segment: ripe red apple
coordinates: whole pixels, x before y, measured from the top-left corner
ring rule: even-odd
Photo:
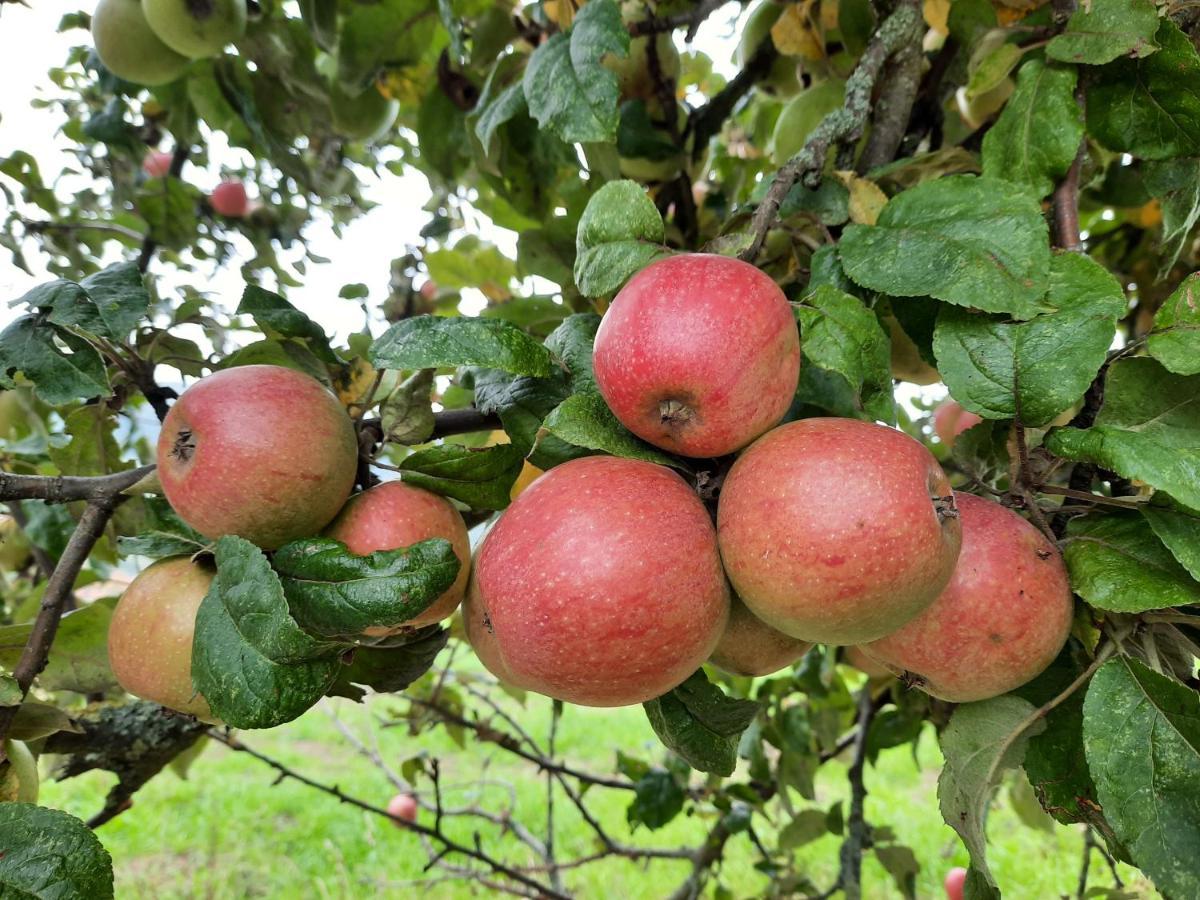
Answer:
[[[192,686],[191,673],[192,648],[196,613],[216,574],[209,566],[193,563],[188,557],[175,557],[154,563],[138,575],[122,595],[113,613],[108,632],[108,658],[116,679],[126,692],[207,721],[214,721],[208,703]]]
[[[501,662],[519,685],[565,701],[588,706],[630,706],[659,696],[683,682],[709,657],[725,627],[730,603],[710,518],[694,492],[670,469],[639,461],[597,455],[571,461],[549,470],[512,503],[482,542],[476,560],[475,579]]]
[[[957,401],[947,398],[933,411],[933,425],[935,433],[941,442],[949,448],[953,446],[958,435],[964,431],[983,421],[981,417],[964,409]]]
[[[173,157],[171,153],[151,149],[144,157],[142,163],[142,168],[146,175],[152,178],[165,177],[169,172]]]
[[[354,481],[358,455],[356,435],[348,414],[332,393],[307,375],[280,366],[252,365],[217,371],[194,384],[177,400],[164,421],[157,448],[158,475],[169,503],[185,522],[209,538],[234,533],[266,549],[274,549],[294,539],[314,535],[330,522],[346,501]]]
[[[230,218],[241,218],[247,215],[249,208],[249,203],[245,187],[242,182],[233,180],[224,180],[211,192],[210,203],[215,213]]]
[[[929,694],[954,703],[981,700],[1011,691],[1041,673],[1055,658],[1069,637],[1073,614],[1073,602],[1065,567],[1055,546],[1028,521],[995,502],[959,492],[955,495],[963,532],[962,551],[948,586],[931,606],[901,629],[862,648],[866,653]]]
[[[945,878],[944,884],[947,900],[963,900],[965,882],[967,875],[967,870],[961,866],[950,869]]]
[[[402,548],[427,539],[442,538],[450,541],[461,566],[454,583],[422,613],[411,620],[388,627],[367,629],[368,636],[393,633],[403,627],[415,628],[441,621],[451,615],[463,599],[470,571],[470,545],[467,529],[460,513],[449,501],[428,491],[397,481],[377,485],[351,498],[325,532],[328,536],[344,542],[352,553],[365,555],[375,551]]]
[[[795,663],[812,647],[811,643],[790,637],[769,626],[751,612],[740,599],[734,596],[731,603],[729,621],[721,638],[709,661],[729,674],[747,676],[765,676],[781,670]]]
[[[950,579],[962,538],[948,479],[924,445],[897,430],[853,419],[811,418],[787,424],[768,433],[740,456],[724,481],[718,508],[718,535],[724,566],[734,588],[752,612],[776,629],[799,639],[831,644],[854,644],[882,637],[903,625],[932,603]]]
[[[656,261],[634,276],[618,294],[602,321],[595,340],[594,365],[598,387],[616,417],[634,433],[657,446],[689,457],[713,457],[737,451],[780,421],[792,401],[799,378],[800,344],[797,326],[784,294],[768,276],[745,262],[713,254],[682,254]]]
[[[479,660],[492,674],[505,683],[520,688],[529,688],[508,667],[501,655],[489,614],[479,593],[478,582],[474,571],[472,571],[467,593],[462,605],[463,625],[466,637]]]
[[[885,666],[871,658],[858,645],[852,645],[844,648],[842,662],[855,668],[870,678],[891,678],[893,673]]]
[[[418,805],[414,795],[407,793],[402,793],[394,796],[387,805],[388,814],[398,819],[408,822],[415,821],[418,810]]]

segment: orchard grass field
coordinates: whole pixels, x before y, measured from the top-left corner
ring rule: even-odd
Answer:
[[[382,817],[352,808],[287,779],[273,785],[274,773],[257,760],[210,742],[183,779],[167,772],[142,789],[132,809],[105,827],[99,836],[114,858],[117,896],[155,900],[321,897],[478,897],[482,889],[470,883],[450,881],[420,888],[425,860],[417,838],[395,828]],[[244,736],[249,746],[302,772],[382,805],[395,789],[384,774],[353,747],[337,723],[371,745],[374,734],[383,760],[395,763],[422,752],[441,760],[447,804],[474,799],[495,812],[511,807],[517,819],[531,826],[545,815],[545,781],[531,776],[532,767],[506,754],[481,754],[478,746],[457,744],[442,727],[413,737],[404,726],[379,727],[407,704],[379,695],[363,706],[330,698],[286,727]],[[932,727],[927,726],[914,749],[906,746],[884,750],[866,775],[870,821],[905,835],[922,868],[915,883],[917,898],[941,898],[944,872],[969,860],[954,831],[940,819],[934,796],[942,759]],[[1025,827],[1014,808],[1010,789],[998,794],[989,822],[990,862],[1015,899],[1075,896],[1084,840],[1081,828]],[[572,706],[559,724],[558,747],[563,757],[597,772],[611,767],[615,749],[652,754],[656,739],[639,708],[600,710]],[[680,863],[621,861],[604,871],[585,868],[570,878],[580,897],[646,899],[668,896],[683,875]],[[101,804],[112,777],[106,773],[91,773],[71,781],[43,783],[43,801],[85,818]],[[719,879],[738,900],[758,896],[767,883],[750,852],[737,852],[722,865]],[[796,850],[797,867],[821,883],[837,876],[837,837],[828,834]],[[557,846],[564,855],[584,854],[595,847],[593,834],[573,808],[560,802],[556,808]],[[629,836],[625,794],[595,791],[587,797],[592,812],[617,839]],[[699,841],[712,822],[680,817],[643,841],[669,848]],[[847,800],[846,760],[841,758],[817,772],[817,807]],[[545,735],[550,719],[550,700],[530,694],[521,709],[510,697],[504,701],[534,736]],[[882,867],[868,853],[863,867],[872,900],[903,897]],[[1135,868],[1116,864],[1131,897],[1160,897]],[[1114,884],[1098,852],[1092,852],[1093,884]],[[760,839],[774,839],[773,829],[762,829]],[[485,844],[497,829],[484,825]]]

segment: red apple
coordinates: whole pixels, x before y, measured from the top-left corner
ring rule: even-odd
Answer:
[[[387,811],[390,816],[408,822],[414,822],[417,816],[418,805],[414,795],[407,793],[402,793],[394,796],[387,805]]]
[[[788,636],[769,626],[751,612],[740,599],[734,596],[731,603],[729,620],[721,639],[708,661],[730,674],[745,676],[766,676],[790,666],[796,662],[811,648],[812,644]]]
[[[953,446],[958,435],[969,428],[983,421],[981,417],[964,409],[957,401],[947,398],[933,412],[933,424],[934,430],[940,441],[949,448]]]
[[[634,433],[657,446],[690,457],[715,457],[740,449],[780,421],[791,403],[797,386],[800,361],[799,332],[790,308],[780,288],[757,268],[736,259],[710,254],[682,254],[656,261],[634,276],[618,294],[602,321],[595,340],[594,365],[597,386],[616,417]]]
[[[154,563],[138,575],[123,593],[113,613],[108,632],[108,655],[111,668],[120,686],[133,695],[212,722],[212,714],[206,701],[192,686],[191,669],[192,648],[196,613],[210,587],[215,573],[209,566],[193,563],[188,557],[175,557]]]
[[[172,161],[172,154],[162,151],[152,150],[145,155],[142,162],[142,169],[148,177],[157,178],[168,175]]]
[[[470,571],[470,546],[467,529],[460,513],[449,501],[428,491],[397,481],[378,485],[351,498],[326,531],[327,535],[343,542],[353,554],[365,555],[378,550],[399,549],[431,538],[443,538],[450,541],[461,566],[454,583],[425,611],[411,620],[390,627],[366,630],[368,635],[389,634],[403,627],[415,628],[441,621],[451,615],[463,599]]]
[[[474,570],[470,579],[467,593],[462,606],[463,625],[466,637],[480,662],[496,677],[507,684],[520,688],[528,688],[527,684],[523,683],[512,672],[502,658],[488,611],[479,592],[477,579]]]
[[[768,433],[740,456],[724,481],[718,508],[718,535],[724,565],[734,588],[752,612],[771,626],[795,638],[828,644],[853,644],[876,639],[897,629],[930,605],[949,581],[959,550],[961,531],[947,478],[929,451],[919,442],[897,430],[853,419],[811,418],[787,424]]]
[[[158,475],[169,503],[185,522],[209,538],[234,533],[266,549],[275,549],[291,540],[317,534],[335,516],[345,502],[355,479],[358,451],[354,428],[345,410],[332,393],[308,375],[279,366],[253,365],[221,370],[196,382],[177,400],[164,421],[157,448]]]
[[[955,493],[963,531],[962,550],[950,584],[928,609],[897,631],[862,648],[867,654],[931,695],[954,703],[981,700],[1011,691],[1041,673],[1059,653],[1070,634],[1074,605],[1065,567],[1056,547],[1028,521],[997,503],[968,494]]]
[[[870,678],[891,678],[893,673],[885,666],[871,658],[858,645],[852,645],[844,648],[842,662],[855,668]]]
[[[945,878],[944,884],[947,900],[963,900],[964,888],[967,875],[967,869],[960,867],[950,869]]]
[[[210,201],[213,211],[220,215],[231,218],[241,218],[247,215],[249,208],[249,202],[244,184],[240,181],[224,180],[211,192]]]
[[[476,556],[475,579],[499,657],[514,682],[543,694],[580,705],[617,706],[637,704],[662,695],[684,681],[708,658],[725,628],[729,605],[727,585],[721,570],[713,526],[705,508],[683,479],[667,468],[635,460],[598,456],[573,460],[549,470],[513,502],[484,539]]]

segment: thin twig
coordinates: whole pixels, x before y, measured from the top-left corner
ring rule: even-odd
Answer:
[[[840,870],[838,884],[843,891],[847,900],[860,900],[862,895],[861,874],[863,851],[869,847],[869,828],[864,815],[864,802],[867,793],[864,780],[869,730],[877,708],[868,686],[864,685],[860,693],[857,730],[854,746],[854,754],[847,775],[851,788],[850,808],[846,823],[846,838],[843,842],[840,853]]]
[[[0,501],[27,500],[41,500],[51,503],[62,503],[83,500],[99,500],[112,499],[150,474],[156,467],[150,465],[101,476],[44,476],[15,474],[0,472]]]
[[[1115,498],[1055,485],[1042,485],[1036,488],[1037,492],[1047,494],[1066,497],[1096,504],[1136,510],[1145,507],[1145,501],[1132,500],[1120,498]]]

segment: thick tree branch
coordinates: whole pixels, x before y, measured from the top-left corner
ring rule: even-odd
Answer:
[[[918,90],[921,84],[923,54],[920,44],[908,43],[899,49],[885,67],[883,82],[874,110],[870,135],[857,167],[860,174],[891,162],[895,158],[907,131]]]
[[[1076,156],[1067,174],[1054,191],[1052,200],[1054,225],[1055,245],[1061,249],[1073,252],[1082,252],[1083,248],[1079,222],[1079,186],[1080,172],[1086,149],[1086,139],[1081,142]]]
[[[921,14],[915,0],[902,0],[894,12],[886,19],[873,36],[847,83],[844,105],[825,117],[814,131],[803,148],[778,171],[754,214],[751,224],[751,242],[739,256],[743,260],[753,262],[760,252],[768,232],[775,224],[780,206],[790,190],[799,181],[815,186],[831,149],[836,145],[855,142],[862,133],[871,111],[871,94],[886,60],[907,45],[920,40],[922,23]]]
[[[95,544],[100,537],[113,511],[123,498],[112,493],[90,500],[47,584],[33,628],[12,674],[19,688],[23,700],[28,693],[35,678],[44,668],[65,607],[71,594],[74,583]],[[19,705],[0,707],[0,744],[6,738]]]
[[[84,500],[108,503],[112,504],[120,494],[151,473],[156,467],[149,465],[102,476],[46,476],[13,474],[0,472],[0,501],[27,500],[42,500],[52,504]]]

